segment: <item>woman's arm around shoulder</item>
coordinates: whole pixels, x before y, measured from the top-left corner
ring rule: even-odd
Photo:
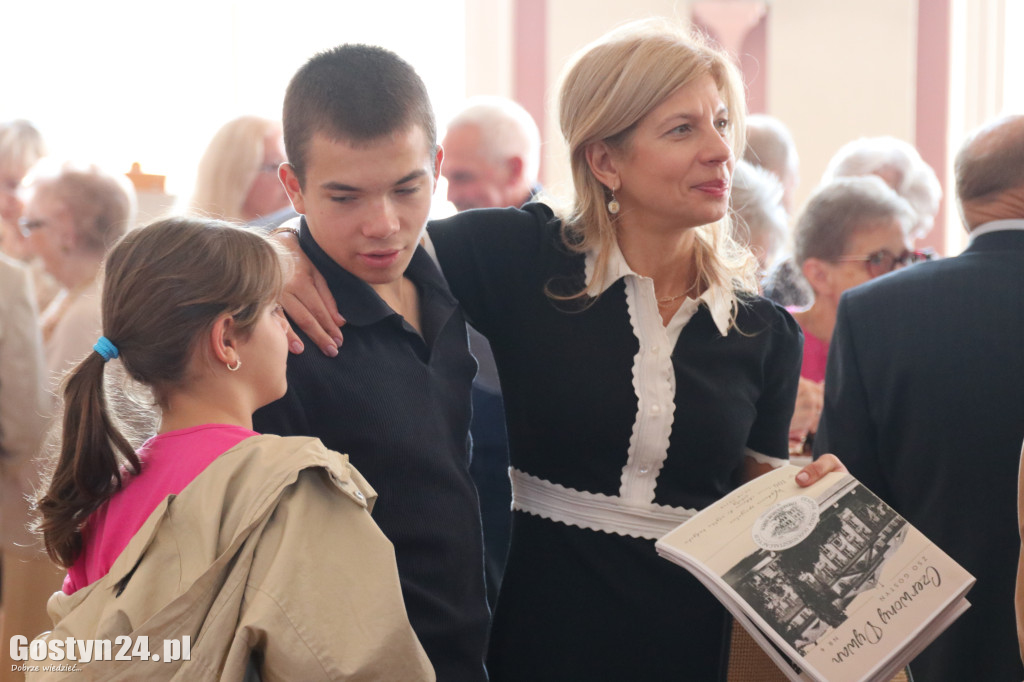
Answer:
[[[469,321],[486,336],[501,332],[501,326],[524,295],[543,290],[542,271],[554,244],[560,244],[560,224],[549,207],[540,203],[531,203],[520,209],[515,208],[470,210],[429,224],[425,244],[437,262],[452,293],[462,306]]]

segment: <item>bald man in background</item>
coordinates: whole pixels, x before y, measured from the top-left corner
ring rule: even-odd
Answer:
[[[447,198],[459,212],[473,208],[518,207],[528,202],[539,190],[537,183],[540,157],[540,139],[538,127],[528,112],[514,101],[499,97],[479,97],[468,100],[463,109],[450,120],[442,144],[445,154],[441,173],[448,183]]]
[[[841,297],[825,381],[825,405],[814,446],[815,454],[834,452],[859,479],[978,579],[967,597],[973,606],[910,664],[915,679],[929,681],[1022,680],[1024,672],[1015,635],[1014,590],[1020,547],[1017,520],[1017,479],[1024,429],[1024,170],[1024,116],[1001,118],[970,136],[955,161],[956,187],[964,224],[970,235],[970,246],[959,256],[919,264],[851,289]]]

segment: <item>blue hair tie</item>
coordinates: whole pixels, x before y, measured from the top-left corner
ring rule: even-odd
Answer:
[[[93,348],[103,359],[106,362],[112,359],[118,358],[119,352],[116,346],[108,339],[104,336],[100,336]]]

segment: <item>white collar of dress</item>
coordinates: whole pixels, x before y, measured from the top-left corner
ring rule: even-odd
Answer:
[[[733,298],[721,285],[713,283],[696,301],[706,305],[718,330],[723,336],[727,336],[729,330]],[[613,284],[619,280],[628,277],[639,279],[648,279],[632,270],[626,261],[617,243],[613,243],[604,278],[596,293],[602,294]],[[590,286],[594,279],[597,249],[586,252],[585,265],[586,286]]]

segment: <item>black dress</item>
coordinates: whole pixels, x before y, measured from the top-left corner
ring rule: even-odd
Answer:
[[[785,310],[758,296],[740,297],[736,327],[728,329],[729,296],[714,287],[697,301],[686,301],[667,329],[660,320],[651,280],[629,273],[616,249],[603,295],[585,305],[557,298],[580,291],[592,268],[592,257],[570,252],[561,244],[558,222],[544,205],[532,204],[523,208],[468,212],[430,225],[431,242],[453,293],[461,301],[469,321],[489,339],[498,367],[506,408],[515,499],[510,554],[493,623],[488,664],[491,680],[713,680],[724,675],[728,621],[717,601],[683,569],[657,556],[653,540],[736,487],[744,456],[785,460],[802,353],[800,329]]]

